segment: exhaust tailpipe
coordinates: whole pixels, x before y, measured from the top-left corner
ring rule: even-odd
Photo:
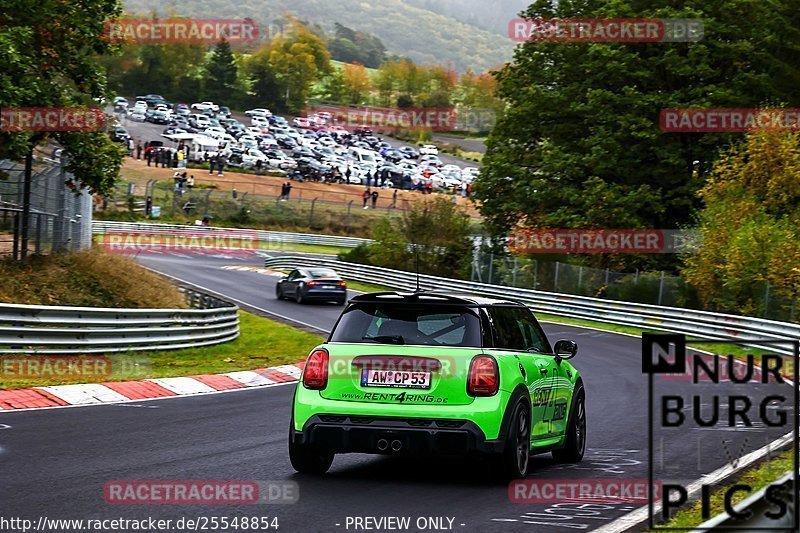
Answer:
[[[391,448],[393,452],[399,452],[402,448],[402,442],[398,440],[393,440],[391,444]]]
[[[389,446],[389,442],[385,439],[380,439],[377,443],[377,449],[382,452],[387,450]]]

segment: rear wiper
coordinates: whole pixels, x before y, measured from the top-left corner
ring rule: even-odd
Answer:
[[[363,336],[361,340],[369,340],[381,343],[397,344],[401,345],[404,344],[404,338],[399,335],[379,335],[375,336]]]

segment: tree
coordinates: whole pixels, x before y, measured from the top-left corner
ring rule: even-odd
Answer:
[[[730,2],[699,0],[684,2],[621,0],[602,2],[557,2],[538,0],[525,13],[526,18],[608,18],[636,16],[642,18],[703,18],[705,25],[705,39],[694,43],[567,43],[527,42],[517,48],[513,61],[496,72],[499,96],[509,104],[487,140],[487,152],[475,192],[493,235],[502,235],[520,221],[531,227],[586,228],[602,222],[607,227],[675,228],[688,223],[697,204],[695,193],[701,186],[719,149],[734,138],[731,134],[663,134],[659,128],[659,110],[671,107],[756,107],[768,101],[780,101],[794,107],[800,98],[797,92],[787,88],[787,81],[798,66],[797,16],[787,0],[766,4],[753,0]],[[584,212],[587,201],[601,207],[592,218]],[[598,180],[615,193],[609,198],[602,188],[587,185]],[[643,200],[639,206],[627,200],[632,196]]]
[[[773,286],[773,300],[782,299],[790,309],[790,318],[794,319],[800,288],[800,180],[800,134],[790,133],[749,133],[744,141],[730,148],[714,166],[707,184],[699,193],[704,205],[698,216],[703,245],[696,254],[687,255],[683,274],[697,288],[704,305],[715,310],[763,316],[767,282]]]
[[[367,96],[372,86],[370,78],[364,66],[360,64],[345,64],[343,70],[343,78],[345,89],[349,103],[356,104],[362,103],[363,99]]]
[[[286,88],[281,82],[274,67],[270,62],[272,48],[270,44],[265,44],[254,52],[245,62],[245,70],[250,83],[249,99],[251,105],[256,107],[261,106],[284,109],[284,97]]]
[[[360,260],[374,265],[410,271],[414,271],[418,260],[420,273],[467,279],[472,255],[473,244],[470,235],[470,220],[468,215],[460,208],[443,198],[415,203],[402,217],[393,219],[385,218],[378,222],[373,233],[374,242],[341,256],[343,260]]]
[[[0,16],[0,65],[0,104],[4,107],[70,107],[97,106],[93,99],[104,95],[106,84],[104,71],[97,58],[101,54],[118,53],[118,47],[103,38],[104,21],[120,14],[120,2],[104,0],[85,0],[79,9],[65,2],[33,2],[29,0],[5,0]],[[52,137],[64,147],[68,161],[67,170],[75,176],[75,185],[100,193],[110,191],[124,155],[103,132],[73,132],[45,133],[0,131],[0,158],[20,159],[31,153],[35,146]]]
[[[204,95],[210,100],[218,102],[226,102],[237,105],[241,98],[238,88],[238,68],[229,43],[223,39],[216,46],[206,66],[207,75],[205,80]]]

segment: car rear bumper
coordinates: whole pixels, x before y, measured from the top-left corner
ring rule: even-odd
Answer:
[[[393,418],[319,414],[309,418],[301,431],[293,431],[293,441],[298,444],[309,444],[334,453],[358,453],[420,455],[459,455],[500,453],[503,449],[504,443],[501,439],[489,440],[475,423],[465,420],[420,418]]]
[[[303,297],[309,300],[342,300],[347,298],[347,293],[345,289],[306,289],[303,293]]]

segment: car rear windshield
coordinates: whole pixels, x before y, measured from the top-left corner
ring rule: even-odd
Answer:
[[[395,344],[443,346],[481,347],[480,320],[475,310],[463,306],[399,304],[395,303],[361,303],[353,306],[346,310],[331,335],[330,342]]]
[[[329,278],[334,279],[338,279],[339,277],[336,272],[330,269],[312,269],[308,271],[312,278],[319,279],[324,279]]]

